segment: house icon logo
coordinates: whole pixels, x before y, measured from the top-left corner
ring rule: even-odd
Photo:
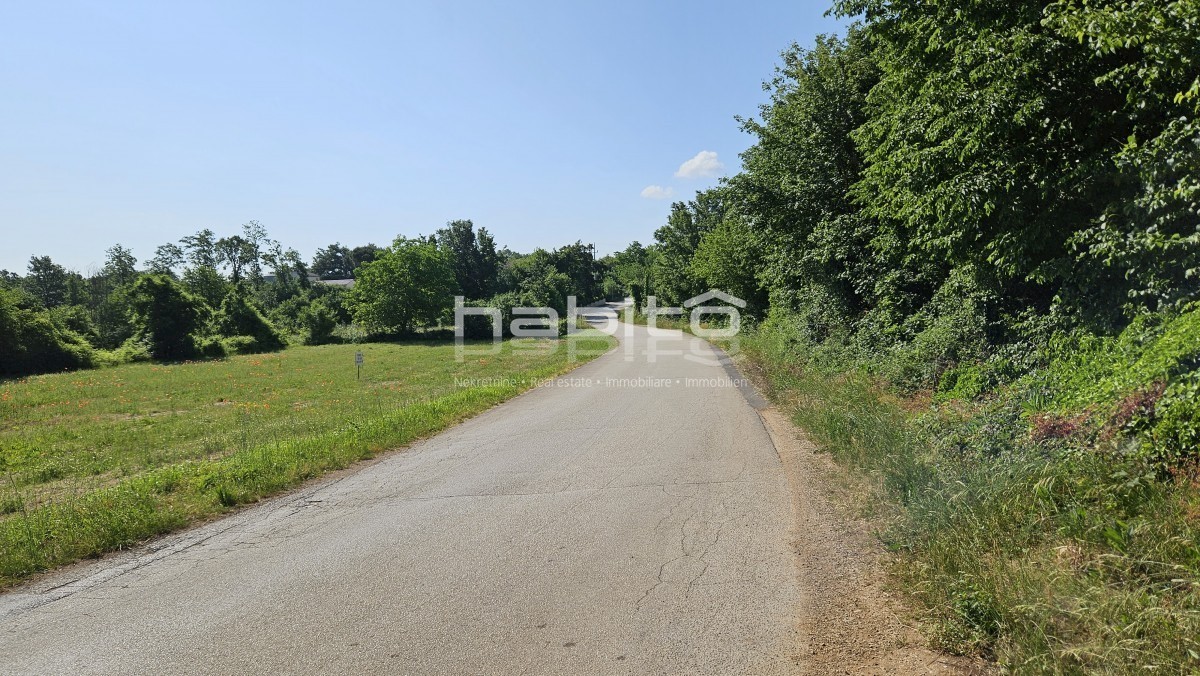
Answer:
[[[714,300],[718,300],[728,306],[735,306],[740,309],[744,309],[747,305],[746,301],[719,290],[714,289],[707,292],[689,299],[682,304],[686,308],[693,308],[704,305]]]

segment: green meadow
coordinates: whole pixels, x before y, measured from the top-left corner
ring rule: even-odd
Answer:
[[[555,341],[507,340],[498,353],[457,359],[453,343],[333,345],[295,348],[272,354],[239,356],[217,361],[170,364],[145,363],[0,381],[0,585],[6,586],[48,568],[117,549],[292,487],[306,480],[420,439],[476,414],[607,350],[615,342],[594,331]],[[360,380],[355,367],[355,351],[365,354]]]

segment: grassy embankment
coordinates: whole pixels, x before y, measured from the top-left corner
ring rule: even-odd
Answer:
[[[142,364],[0,381],[0,584],[6,586],[39,571],[115,549],[268,496],[326,472],[427,436],[505,400],[610,348],[613,339],[592,332],[559,341],[507,341],[499,354],[456,361],[453,344],[374,344],[292,348],[279,353],[236,357],[221,361],[175,364]],[[355,379],[354,351],[366,354],[362,380]],[[455,379],[499,379],[483,386],[464,386]],[[578,348],[577,362],[569,359],[568,339]]]
[[[1194,466],[1180,461],[1179,451],[1196,450],[1200,311],[1170,320],[1159,318],[1136,324],[1119,337],[1059,340],[1041,353],[1038,366],[1012,381],[995,383],[987,364],[962,365],[948,372],[937,392],[902,392],[851,358],[830,358],[830,345],[803,345],[787,327],[767,324],[741,342],[752,366],[764,374],[771,396],[838,462],[876,477],[884,509],[882,534],[896,555],[894,571],[901,586],[919,599],[926,627],[943,649],[986,656],[1019,673],[1196,673],[1200,666],[1200,499]]]

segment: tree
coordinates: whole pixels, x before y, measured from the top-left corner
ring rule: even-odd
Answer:
[[[635,240],[624,250],[607,257],[607,276],[613,279],[623,295],[632,297],[637,308],[643,308],[645,297],[652,293],[651,272],[657,253],[653,247],[645,247]]]
[[[91,366],[93,361],[93,350],[80,335],[55,323],[48,312],[24,305],[21,292],[17,290],[0,288],[0,374],[11,375],[21,375],[69,370]]]
[[[495,239],[486,228],[480,227],[477,236],[477,244],[479,255],[479,278],[480,291],[485,295],[497,292],[499,270],[501,263],[500,255],[497,250]]]
[[[249,278],[256,283],[262,279],[262,264],[264,260],[264,255],[273,248],[278,248],[279,244],[268,237],[265,227],[255,219],[242,225],[243,233],[241,237],[244,243],[245,264]]]
[[[106,261],[102,271],[111,286],[119,286],[132,282],[137,276],[136,266],[137,262],[131,251],[118,243],[106,250]]]
[[[857,0],[838,3],[843,13],[867,13],[866,37],[881,75],[868,97],[868,120],[853,134],[866,163],[854,194],[868,215],[887,227],[887,245],[904,250],[910,258],[940,261],[945,272],[926,289],[948,282],[951,270],[967,270],[1001,305],[991,304],[990,315],[1034,309],[1046,313],[1064,283],[1069,283],[1072,260],[1070,242],[1101,214],[1111,195],[1129,191],[1112,157],[1134,130],[1123,92],[1102,78],[1110,67],[1076,40],[1046,27],[1045,2],[952,4],[902,0]],[[1091,294],[1106,293],[1100,285]]]
[[[174,360],[193,358],[199,354],[196,336],[207,314],[207,310],[202,300],[186,292],[175,280],[168,276],[151,274],[141,277],[134,284],[129,298],[138,336],[148,344],[150,355],[157,359]]]
[[[876,221],[865,216],[850,191],[862,178],[864,159],[852,135],[868,119],[867,96],[879,80],[879,71],[862,29],[853,27],[845,40],[821,35],[810,50],[794,44],[782,54],[783,62],[765,88],[771,92],[771,100],[760,108],[760,119],[740,119],[742,130],[755,136],[755,144],[742,154],[743,171],[729,180],[726,195],[744,225],[764,247],[757,275],[770,293],[771,306],[787,312],[804,312],[818,325],[845,325],[861,316],[879,294],[896,301],[917,290],[928,295],[937,282],[920,286],[921,280],[938,277],[938,268],[929,266],[927,257],[905,258],[905,249],[881,233]],[[903,271],[889,277],[879,260],[888,259],[891,269]],[[715,264],[713,245],[710,241],[706,256]]]
[[[573,281],[556,266],[556,254],[540,248],[516,261],[514,266],[518,279],[516,290],[518,294],[517,299],[521,304],[531,307],[550,307],[562,314],[566,311],[567,297],[575,292]]]
[[[132,336],[135,330],[130,320],[130,297],[131,285],[116,287],[106,295],[92,311],[96,329],[95,345],[100,348],[107,349],[114,349],[118,347]]]
[[[189,268],[183,273],[182,284],[187,292],[203,300],[211,310],[218,308],[228,292],[229,284],[214,267],[200,266],[199,267]]]
[[[485,228],[480,228],[477,236],[472,220],[456,220],[448,223],[446,227],[437,231],[437,243],[452,255],[455,276],[461,293],[468,298],[479,299],[488,297],[495,291],[498,268],[498,259],[494,240]]]
[[[211,229],[204,229],[193,235],[183,237],[180,241],[182,248],[186,253],[187,260],[193,268],[216,268],[219,263],[216,245],[217,241],[215,234]]]
[[[351,250],[351,257],[355,269],[361,266],[374,261],[382,249],[373,243],[355,247]]]
[[[106,251],[106,262],[100,274],[93,278],[94,299],[91,312],[95,322],[94,342],[98,348],[114,349],[133,336],[134,329],[130,322],[130,287],[137,278],[136,260],[131,251],[117,244]],[[171,274],[169,269],[161,274]]]
[[[706,203],[703,207],[696,203],[675,202],[672,206],[666,225],[656,230],[655,235],[659,253],[652,270],[652,282],[661,303],[676,305],[704,291],[702,281],[692,273],[691,260],[703,237],[720,218],[712,219],[710,211],[711,204]]]
[[[186,259],[185,253],[182,247],[173,243],[167,243],[156,248],[155,255],[149,262],[150,271],[159,274],[174,274],[174,269],[182,265]]]
[[[410,330],[415,327],[434,325],[445,312],[452,310],[457,286],[451,254],[425,239],[398,238],[391,247],[383,251],[376,260],[359,269],[356,283],[349,293],[349,299],[355,319],[371,329],[379,331]]]
[[[70,274],[64,267],[53,262],[49,256],[34,256],[30,258],[28,273],[23,282],[25,289],[31,294],[46,308],[52,308],[69,302],[71,293]]]
[[[553,250],[550,257],[556,270],[568,280],[568,295],[575,295],[580,304],[585,304],[602,298],[600,283],[600,269],[590,246],[578,241],[575,243]]]
[[[1120,0],[1060,0],[1047,7],[1045,23],[1065,39],[1079,41],[1106,70],[1098,84],[1113,88],[1125,98],[1119,116],[1132,125],[1128,136],[1118,136],[1114,166],[1121,177],[1118,190],[1107,191],[1103,212],[1071,239],[1070,246],[1077,259],[1069,274],[1077,281],[1070,290],[1078,303],[1094,303],[1097,286],[1112,287],[1131,315],[1143,309],[1178,308],[1200,296],[1200,158],[1200,77],[1196,68],[1200,60],[1200,2],[1185,0],[1155,2]]]
[[[321,280],[336,279],[348,279],[353,276],[355,267],[355,260],[350,249],[338,243],[334,243],[315,252],[312,263],[312,270]]]
[[[228,338],[244,337],[251,339],[244,345],[239,346],[238,351],[243,353],[266,352],[282,349],[286,343],[280,334],[250,301],[249,292],[243,283],[233,285],[223,300],[215,318],[217,331],[222,336]]]
[[[766,307],[767,301],[763,294],[757,273],[761,268],[762,246],[743,218],[730,215],[703,237],[692,260],[691,271],[695,277],[704,281],[705,286],[731,294],[747,302],[747,311],[756,314],[762,314]]]
[[[215,243],[216,259],[219,264],[229,267],[230,271],[230,281],[235,284],[242,281],[244,273],[252,264],[256,265],[258,260],[258,252],[254,245],[241,236],[235,235],[230,237],[222,238]]]

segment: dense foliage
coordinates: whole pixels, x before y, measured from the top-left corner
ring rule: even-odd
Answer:
[[[42,371],[69,370],[89,366],[93,363],[93,350],[81,335],[56,323],[46,311],[37,309],[34,303],[26,302],[19,292],[0,288],[0,374],[8,375]]]
[[[758,117],[740,122],[756,141],[743,155],[743,170],[688,202],[676,203],[649,250],[637,244],[610,259],[610,273],[625,292],[674,304],[713,286],[742,296],[759,319],[790,327],[797,340],[816,347],[843,367],[860,367],[908,390],[943,387],[963,364],[985,363],[984,392],[1014,380],[1046,360],[1049,336],[1116,335],[1148,312],[1174,316],[1192,306],[1200,292],[1200,128],[1194,118],[1200,103],[1200,2],[1110,2],[931,3],[914,0],[842,0],[835,11],[860,18],[843,37],[821,37],[809,48],[794,45],[785,52]]]
[[[132,316],[140,331],[134,339],[145,344],[151,358],[167,360],[182,360],[198,357],[200,352],[196,337],[197,332],[206,317],[207,309],[202,300],[190,294],[171,278],[165,275],[147,275],[138,280],[133,287],[130,306]]]
[[[452,254],[430,241],[399,238],[374,261],[359,270],[357,281],[350,298],[356,319],[371,329],[382,331],[408,331],[416,326],[433,324],[452,307],[455,282]]]

